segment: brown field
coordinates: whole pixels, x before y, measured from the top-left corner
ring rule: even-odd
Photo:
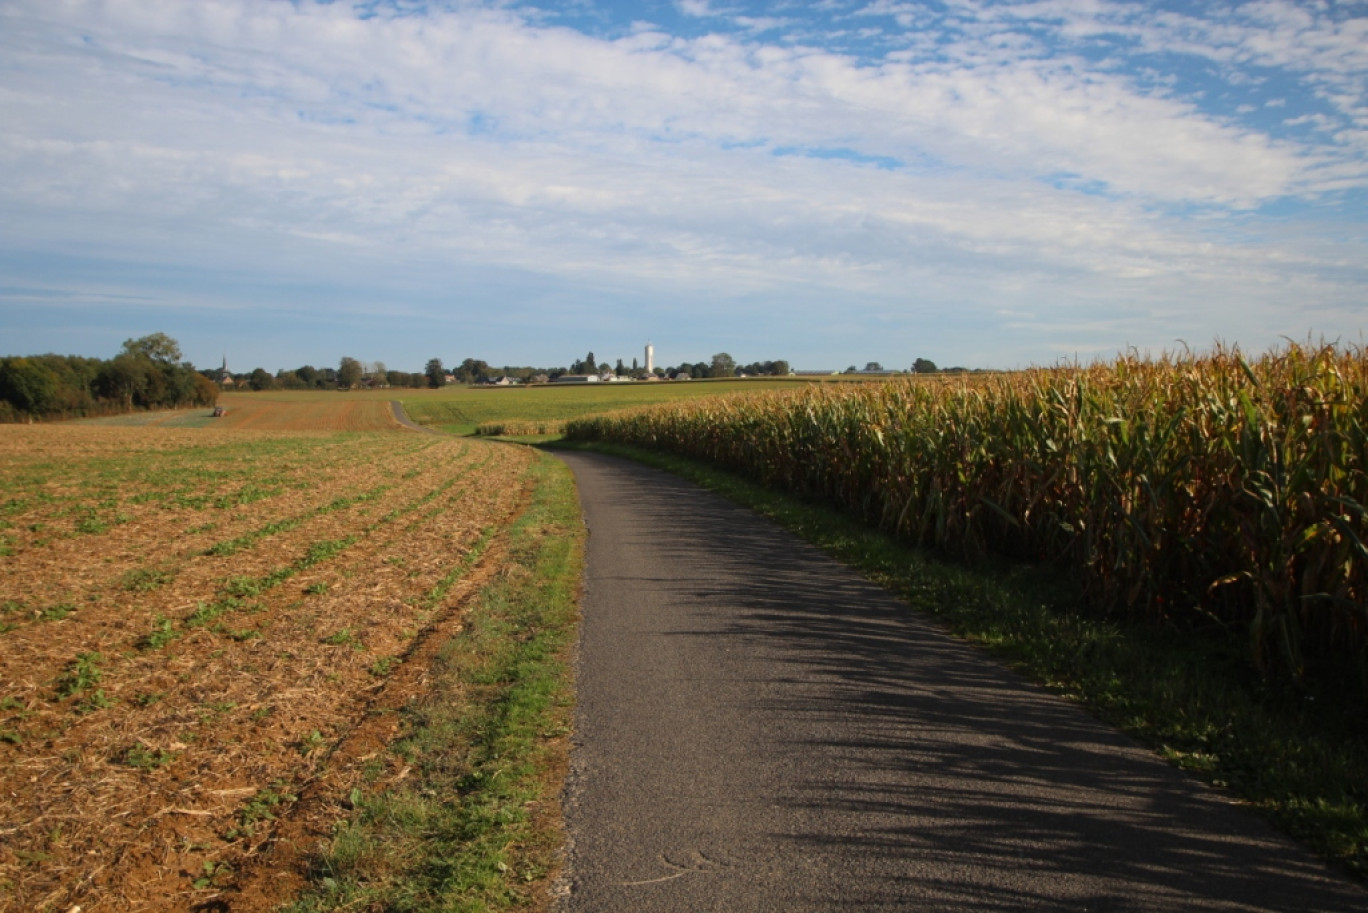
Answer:
[[[293,853],[306,852],[344,815],[352,788],[397,782],[409,773],[394,754],[382,750],[399,726],[394,711],[422,690],[429,651],[461,622],[463,601],[501,565],[501,533],[526,504],[532,456],[523,449],[414,433],[395,424],[386,401],[277,401],[233,397],[226,417],[194,427],[188,415],[158,417],[149,425],[70,424],[0,427],[0,859],[0,910],[163,911],[197,909],[269,910],[298,885]]]
[[[220,401],[228,413],[215,421],[231,429],[302,431],[393,431],[397,426],[389,401],[378,399],[350,399],[339,401],[339,395],[328,392],[320,395],[302,395],[297,399],[285,401],[269,400],[250,394],[225,394]]]

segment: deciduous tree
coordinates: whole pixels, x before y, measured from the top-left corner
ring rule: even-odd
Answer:
[[[357,359],[345,356],[340,360],[337,374],[338,386],[347,389],[355,388],[360,383],[364,373],[362,365]]]
[[[178,342],[164,333],[158,332],[136,339],[126,340],[123,344],[123,352],[129,355],[145,357],[158,364],[178,364],[183,358]]]
[[[52,372],[25,358],[9,358],[0,360],[0,398],[10,403],[16,409],[31,416],[38,416],[53,408],[57,392],[57,378]]]
[[[441,358],[430,358],[426,365],[424,373],[427,379],[428,386],[433,389],[440,389],[445,383],[445,370]]]

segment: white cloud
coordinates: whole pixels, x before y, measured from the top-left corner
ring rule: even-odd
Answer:
[[[711,9],[710,0],[676,0],[676,7],[685,15],[693,17],[704,18],[719,15]]]
[[[1326,23],[1268,4],[1213,23],[1170,17],[1145,23],[1129,5],[1019,4],[1005,14],[965,3],[952,8],[966,25],[951,40],[874,62],[820,49],[717,34],[689,40],[640,26],[613,40],[543,25],[510,9],[472,6],[425,15],[356,17],[348,4],[233,0],[12,0],[0,5],[0,207],[12,214],[0,237],[7,245],[62,245],[202,265],[233,259],[284,276],[301,259],[301,282],[317,282],[342,257],[346,270],[500,268],[596,286],[687,289],[715,298],[806,288],[888,309],[913,287],[926,306],[979,296],[965,311],[1043,311],[1047,298],[1200,296],[1219,316],[1263,314],[1247,300],[1269,301],[1265,324],[1278,319],[1271,293],[1341,270],[1350,280],[1318,287],[1332,314],[1362,272],[1349,249],[1242,231],[1242,211],[1273,201],[1363,185],[1362,157],[1270,137],[1208,114],[1178,93],[1142,91],[1123,71],[1043,51],[1014,21],[1049,21],[1079,40],[1108,29],[1151,43],[1175,35],[1234,67],[1243,58],[1328,68],[1318,87],[1353,85],[1356,54]],[[924,7],[880,0],[861,13],[926,20]],[[1108,324],[1124,336],[1153,318],[1143,309]],[[1300,114],[1288,120],[1333,133],[1335,118]],[[719,16],[709,3],[680,2],[688,16]],[[1074,319],[1058,310],[1036,322],[1045,329]],[[1340,123],[1339,145],[1366,147]],[[1247,23],[1258,20],[1273,36],[1258,42]],[[893,170],[862,162],[900,161]]]
[[[1070,171],[1118,191],[1165,201],[1248,204],[1296,191],[1310,158],[1294,148],[1204,118],[1189,104],[1134,94],[1120,77],[1083,72],[1074,62],[1024,60],[989,68],[933,64],[862,66],[845,57],[813,50],[748,45],[719,36],[665,42],[654,33],[607,43],[565,30],[535,28],[506,14],[476,11],[437,18],[349,19],[341,6],[151,0],[79,4],[66,0],[93,29],[95,39],[118,79],[147,91],[169,84],[178,104],[192,91],[201,103],[256,96],[258,114],[362,122],[375,130],[466,129],[472,116],[490,119],[506,137],[552,136],[597,145],[686,137],[729,143],[850,147],[863,154],[913,160],[930,155],[1015,178]],[[92,76],[92,58],[68,51]]]

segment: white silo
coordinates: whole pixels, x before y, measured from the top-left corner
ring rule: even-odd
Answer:
[[[654,374],[654,348],[653,344],[649,343],[645,345],[645,370],[647,375]]]

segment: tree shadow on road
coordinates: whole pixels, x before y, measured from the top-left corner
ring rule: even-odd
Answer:
[[[624,464],[613,495],[639,526],[614,533],[641,538],[654,573],[618,584],[648,588],[669,620],[663,632],[676,651],[714,657],[718,678],[742,676],[747,688],[726,690],[763,750],[774,756],[758,781],[780,811],[764,836],[829,874],[799,902],[804,906],[856,909],[920,905],[927,910],[1085,909],[1090,910],[1363,910],[1368,896],[1220,794],[1170,767],[1067,702],[1025,682],[979,651],[947,636],[933,623],[796,538],[752,513],[648,469]]]

